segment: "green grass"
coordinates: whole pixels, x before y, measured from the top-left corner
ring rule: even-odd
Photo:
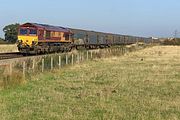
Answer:
[[[76,65],[72,67],[67,67],[60,70],[56,70],[52,72],[48,72],[32,76],[32,80],[28,81],[26,84],[12,88],[0,91],[0,116],[1,120],[23,119],[59,119],[65,120],[69,119],[86,120],[84,119],[99,120],[105,119],[106,120],[124,119],[131,120],[147,119],[154,120],[167,119],[176,120],[180,119],[180,47],[163,47],[155,46],[157,47],[150,48],[137,52],[128,54],[123,57],[116,57],[97,60],[87,62],[80,65]]]

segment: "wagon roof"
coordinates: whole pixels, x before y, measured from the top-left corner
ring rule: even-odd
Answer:
[[[27,23],[20,25],[23,27],[33,26],[38,28],[42,28],[46,30],[52,31],[63,32],[69,32],[67,33],[71,32],[71,30],[67,28],[59,26],[55,26],[46,24],[32,23]]]

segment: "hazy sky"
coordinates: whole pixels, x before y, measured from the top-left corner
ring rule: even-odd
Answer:
[[[116,33],[143,36],[153,36],[162,37],[173,36],[173,33],[176,29],[180,31],[180,0],[0,0],[0,37],[3,37],[4,33],[3,34],[2,30],[4,26],[13,23],[19,23],[32,22],[43,23],[68,27],[76,28],[80,28],[99,31]]]

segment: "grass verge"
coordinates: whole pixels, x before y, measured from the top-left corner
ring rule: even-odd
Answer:
[[[0,118],[3,120],[11,119],[65,119],[63,120],[72,119],[82,120],[87,119],[128,119],[126,120],[135,119],[155,119],[153,120],[162,119],[180,119],[180,52],[180,47],[170,46],[162,47],[164,46],[158,46],[146,49],[138,52],[130,53],[122,57],[116,57],[97,60],[87,62],[80,65],[75,65],[72,67],[63,68],[63,69],[36,75],[31,78],[32,80],[21,86],[0,91]]]

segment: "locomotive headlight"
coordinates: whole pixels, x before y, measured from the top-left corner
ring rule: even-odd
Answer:
[[[36,40],[38,39],[33,39],[34,42],[38,41]]]
[[[22,43],[22,40],[18,40],[18,43]]]
[[[17,40],[16,44],[19,46],[22,45],[22,40]]]
[[[37,43],[37,41],[32,41],[32,45],[36,45]]]
[[[32,45],[35,45],[35,41],[32,41]]]

